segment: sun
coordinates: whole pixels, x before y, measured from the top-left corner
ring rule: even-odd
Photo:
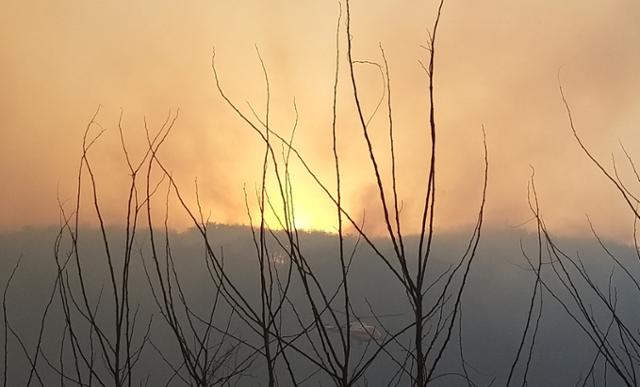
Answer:
[[[269,196],[270,204],[265,210],[263,214],[260,214],[259,208],[253,207],[255,215],[251,218],[255,221],[259,219],[263,216],[269,228],[280,230],[288,226],[293,227],[301,231],[318,231],[328,233],[337,233],[338,228],[337,224],[338,220],[337,211],[335,206],[329,198],[324,197],[322,192],[307,185],[301,184],[294,192],[293,196],[288,198],[286,204],[278,194],[280,191],[277,185],[270,187]]]
[[[297,213],[294,220],[294,224],[297,229],[302,230],[308,231],[314,228],[314,226],[312,220],[309,216],[302,214],[298,215]]]
[[[319,231],[329,233],[337,233],[337,216],[335,208],[328,204],[318,200],[311,196],[300,196],[296,202],[294,208],[294,216],[293,223],[297,229],[307,231]]]
[[[316,210],[310,210],[311,207],[296,206],[293,212],[293,221],[292,225],[299,231],[318,231],[328,233],[336,233],[337,227],[336,223],[338,218],[333,219],[334,212],[326,208],[319,208]],[[272,211],[266,211],[263,215],[257,209],[251,218],[254,223],[259,222],[262,216],[264,216],[264,220],[267,227],[274,230],[281,230],[285,228],[284,221],[284,214],[280,213],[276,214]]]

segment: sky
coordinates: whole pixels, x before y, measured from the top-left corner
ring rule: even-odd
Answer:
[[[300,115],[293,143],[327,186],[334,187],[331,129],[332,90],[335,67],[338,2],[313,0],[168,1],[53,2],[5,0],[0,18],[0,116],[0,181],[0,231],[59,224],[58,200],[68,210],[73,209],[83,132],[99,105],[98,120],[105,131],[88,156],[96,173],[100,203],[108,224],[123,223],[129,175],[120,145],[117,122],[122,111],[124,133],[134,160],[144,155],[144,118],[153,132],[173,111],[180,110],[175,126],[159,154],[190,204],[194,205],[195,179],[205,214],[219,223],[246,223],[257,211],[255,192],[260,181],[264,144],[224,101],[217,91],[210,62],[214,46],[222,87],[246,114],[251,104],[262,117],[265,113],[265,85],[255,47],[260,51],[270,78],[270,127],[288,137],[295,121],[294,100]],[[639,188],[619,146],[622,142],[631,155],[640,155],[640,76],[640,4],[632,0],[595,1],[453,0],[445,2],[436,48],[436,118],[438,123],[437,228],[451,231],[473,224],[480,200],[482,173],[482,125],[486,130],[490,166],[486,221],[493,228],[516,227],[531,218],[526,191],[533,167],[542,211],[549,228],[562,234],[588,233],[587,214],[602,235],[627,241],[633,224],[628,209],[576,145],[570,130],[558,88],[558,72],[572,108],[578,132],[595,155],[610,167],[613,154],[622,176],[632,189]],[[351,4],[353,59],[381,62],[380,44],[389,60],[402,218],[408,232],[417,230],[423,199],[428,155],[426,77],[419,64],[437,5],[435,1],[352,0]],[[365,143],[357,123],[346,67],[344,24],[341,24],[337,127],[345,206],[355,219],[363,219],[370,232],[382,232],[378,198]],[[292,162],[292,178],[298,226],[335,232],[335,209],[297,162]],[[365,112],[371,113],[384,90],[379,73],[373,66],[356,66]],[[387,187],[390,183],[390,163],[384,110],[373,118],[370,131]],[[172,227],[183,228],[190,225],[173,200]],[[88,208],[83,210],[82,221],[90,224],[96,220]],[[271,178],[269,192],[276,192]]]

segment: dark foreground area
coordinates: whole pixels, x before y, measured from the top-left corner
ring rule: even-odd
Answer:
[[[640,325],[638,311],[638,262],[634,248],[608,243],[606,251],[595,239],[556,239],[557,246],[577,257],[589,279],[602,294],[594,293],[592,287],[574,266],[565,278],[543,247],[540,296],[531,301],[536,281],[535,259],[538,255],[537,235],[516,231],[485,232],[469,272],[451,337],[430,385],[439,386],[496,385],[521,384],[525,369],[530,386],[625,385],[603,353],[607,347],[598,342],[598,337],[621,337],[611,344],[626,356],[613,354],[633,377],[640,356],[635,352],[634,339]],[[139,231],[131,249],[124,248],[125,230],[107,230],[116,279],[120,278],[125,251],[131,251],[126,307],[112,296],[110,271],[101,234],[95,229],[80,230],[78,241],[85,292],[80,289],[69,240],[63,238],[56,249],[57,229],[31,229],[0,235],[0,283],[3,288],[20,256],[20,263],[5,296],[4,351],[1,355],[6,386],[39,385],[76,385],[77,361],[85,372],[81,377],[85,384],[100,385],[112,366],[101,354],[101,345],[114,352],[101,338],[116,335],[114,304],[130,309],[122,324],[131,336],[122,342],[130,347],[127,367],[132,386],[190,385],[189,374],[184,364],[184,346],[199,345],[195,336],[180,344],[162,311],[162,289],[154,272],[148,231]],[[196,356],[210,357],[211,371],[222,377],[213,381],[221,385],[253,386],[266,385],[266,367],[260,355],[262,335],[219,291],[202,239],[198,232],[169,233],[171,263],[158,265],[174,282],[175,319],[186,331],[206,332],[209,326],[207,349]],[[366,244],[352,237],[345,239],[346,251],[353,256],[349,271],[350,319],[375,329],[378,341],[352,337],[352,367],[376,354],[355,385],[381,386],[409,384],[406,348],[411,348],[410,305],[400,283]],[[313,329],[331,328],[329,322],[313,325],[314,317],[301,282],[292,278],[273,327],[284,337],[272,347],[286,354],[275,361],[280,386],[293,384],[291,374],[300,385],[332,385],[336,383],[313,361],[322,346]],[[211,225],[208,232],[212,248],[224,258],[224,273],[247,304],[260,312],[260,254],[247,227]],[[327,297],[340,292],[340,272],[336,236],[317,232],[300,234],[300,248]],[[469,236],[463,233],[442,235],[435,240],[428,275],[435,283],[463,255]],[[277,295],[287,281],[290,267],[288,257],[276,244],[277,232],[270,236],[268,256],[274,268],[270,291]],[[69,269],[62,279],[74,292],[63,304],[57,280],[56,252],[61,263],[69,257]],[[80,312],[85,302],[94,308],[96,326],[107,327],[99,333]],[[339,320],[345,313],[338,297],[330,303]],[[165,235],[158,235],[159,257],[167,254]],[[582,310],[600,324],[593,327],[579,317]],[[377,240],[382,252],[392,249],[389,241]],[[91,357],[75,355],[73,341]],[[426,323],[426,331],[439,325],[434,320]],[[512,365],[517,356],[521,359],[511,376]],[[71,323],[65,319],[65,307],[70,309]],[[574,283],[568,287],[561,280],[568,277]],[[528,334],[518,355],[525,328]],[[385,341],[386,336],[398,334],[393,340]],[[603,334],[589,336],[590,329]],[[524,257],[534,258],[532,267]],[[577,303],[573,291],[582,296]],[[624,321],[623,325],[611,322],[617,319]],[[330,312],[321,311],[322,320]],[[95,371],[86,371],[88,363]]]

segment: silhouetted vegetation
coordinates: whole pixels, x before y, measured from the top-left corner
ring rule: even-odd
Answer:
[[[268,67],[256,46],[257,59],[264,76],[264,109],[241,105],[226,94],[213,52],[211,65],[217,91],[241,124],[256,134],[263,147],[261,177],[255,192],[245,192],[248,226],[217,225],[205,215],[196,183],[194,202],[190,202],[159,154],[179,115],[172,111],[157,129],[144,124],[147,145],[141,153],[129,149],[121,115],[118,126],[129,181],[124,216],[117,227],[107,227],[90,150],[103,133],[98,108],[87,124],[80,154],[75,201],[71,210],[61,203],[59,228],[25,230],[0,236],[3,280],[3,386],[211,386],[296,385],[377,386],[604,385],[638,385],[640,343],[634,306],[640,287],[635,267],[640,256],[637,239],[634,247],[607,244],[594,229],[592,241],[555,238],[544,222],[532,174],[528,198],[536,227],[533,233],[483,229],[489,169],[489,152],[482,127],[477,136],[485,157],[477,162],[483,172],[470,230],[453,233],[437,232],[438,112],[435,95],[437,37],[444,1],[439,2],[424,46],[426,55],[419,61],[425,73],[427,99],[425,129],[429,141],[426,170],[415,170],[417,181],[425,178],[421,213],[413,214],[421,226],[416,234],[408,233],[402,218],[402,196],[396,185],[396,154],[403,151],[395,143],[391,71],[382,44],[378,58],[354,59],[350,0],[338,4],[331,126],[333,181],[323,181],[296,146],[297,106],[291,130],[274,127],[271,117],[271,88]],[[384,229],[383,235],[368,233],[363,220],[349,211],[343,202],[344,169],[338,143],[343,140],[338,125],[338,89],[347,88],[362,138],[367,150],[367,164],[360,167],[369,171]],[[292,165],[300,166],[334,207],[336,234],[301,231],[296,222],[296,182],[291,175]],[[568,103],[561,89],[571,129],[582,151],[616,189],[635,217],[633,228],[636,237],[639,200],[615,169],[609,170],[593,156],[578,134]],[[367,115],[357,69],[361,65],[380,71],[384,93],[378,105]],[[376,114],[384,117],[389,141],[387,150],[373,147],[370,122]],[[192,227],[182,234],[169,229],[171,204],[191,220]],[[88,207],[97,227],[82,227],[80,218]],[[636,180],[640,182],[632,157],[622,148]],[[254,199],[260,211],[257,217],[249,209]],[[339,77],[344,65],[348,77]],[[581,253],[566,253],[576,246]],[[271,215],[277,224],[266,222]]]

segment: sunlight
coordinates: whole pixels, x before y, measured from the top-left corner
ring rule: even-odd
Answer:
[[[294,222],[296,228],[300,230],[304,230],[307,231],[313,229],[318,229],[318,227],[314,227],[313,222],[311,218],[304,214],[296,214]]]
[[[290,212],[289,216],[292,217],[293,225],[300,231],[319,231],[329,233],[337,233],[337,215],[335,205],[325,196],[326,194],[311,184],[305,184],[305,179],[295,180],[300,183],[293,193],[293,199],[286,199],[292,201],[288,207]],[[270,203],[264,215],[268,228],[281,230],[285,228],[285,217],[283,200],[280,196],[280,190],[275,180],[268,183],[268,195]],[[250,204],[252,207],[252,218],[254,224],[259,224],[260,220],[260,212],[258,204],[255,202]]]
[[[318,201],[317,196],[310,194],[298,196],[295,205],[295,215],[294,224],[299,230],[312,231],[320,231],[328,233],[337,233],[337,217],[335,207],[324,201]]]
[[[296,203],[295,208],[294,225],[300,231],[319,231],[329,233],[336,233],[337,229],[335,217],[335,210],[330,207],[318,205],[314,206],[303,203]],[[283,218],[282,214],[277,215],[270,211],[265,214],[265,222],[269,228],[280,230],[284,228],[282,224]],[[254,215],[252,216],[254,224],[259,224],[260,218],[260,213],[256,210]]]

